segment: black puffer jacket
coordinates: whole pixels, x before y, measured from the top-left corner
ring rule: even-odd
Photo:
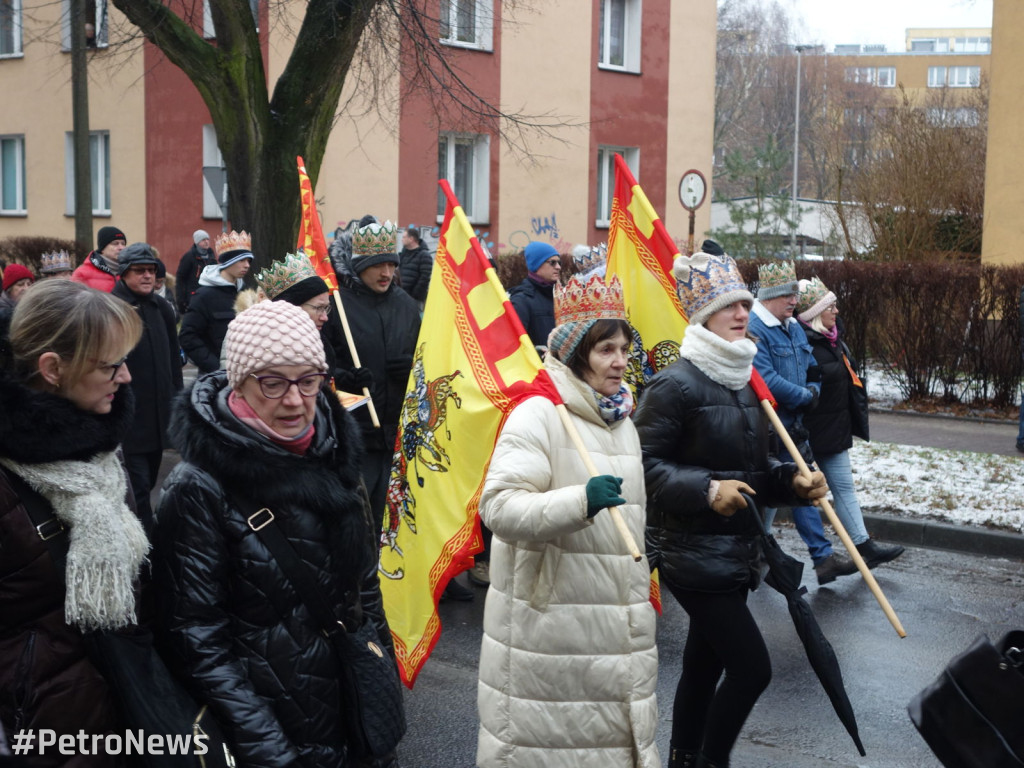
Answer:
[[[234,305],[239,291],[234,285],[201,285],[197,292],[191,297],[189,309],[183,316],[179,333],[180,345],[190,360],[195,363],[202,373],[214,372],[220,368],[220,355],[228,325],[235,315]]]
[[[257,534],[250,529],[235,497],[242,490],[253,503],[269,508],[286,537],[315,576],[339,618],[343,616],[344,592],[359,589],[366,618],[375,622],[383,639],[391,643],[380,598],[375,544],[358,489],[359,435],[353,420],[332,397],[319,396],[313,441],[304,457],[289,453],[240,423],[227,409],[227,378],[221,372],[201,377],[176,403],[170,436],[184,458],[165,482],[158,510],[153,560],[158,596],[158,634],[171,664],[200,700],[207,701],[236,749],[239,763],[247,768],[341,768],[349,765],[342,725],[339,664],[329,642]]]
[[[433,264],[433,258],[427,248],[422,243],[415,248],[404,248],[400,254],[400,276],[402,289],[421,305],[425,302],[429,286]]]
[[[529,337],[535,346],[547,347],[548,338],[555,325],[553,291],[555,285],[543,286],[527,277],[510,291],[510,300]]]
[[[843,359],[844,350],[849,358],[847,347],[840,339],[835,346],[822,334],[809,327],[804,326],[815,359],[822,372],[820,397],[817,406],[802,417],[814,456],[836,454],[851,448],[853,435],[867,439],[868,412],[866,394],[862,397],[855,397],[852,376]]]

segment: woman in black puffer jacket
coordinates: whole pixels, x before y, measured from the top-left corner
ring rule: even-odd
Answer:
[[[302,309],[285,302],[262,302],[236,316],[226,338],[227,371],[204,375],[177,403],[170,434],[183,459],[167,479],[159,505],[153,558],[158,597],[158,627],[167,658],[199,700],[206,702],[226,733],[240,767],[346,768],[357,764],[343,730],[342,670],[331,644],[261,538],[250,528],[245,498],[256,509],[269,508],[275,523],[313,574],[337,617],[353,619],[352,596],[360,594],[364,619],[375,622],[381,642],[391,651],[378,583],[375,539],[359,488],[360,430],[335,399],[321,391],[326,369],[322,344],[312,321]]]
[[[802,499],[820,498],[827,490],[820,472],[808,481],[769,454],[769,426],[750,382],[756,346],[745,333],[753,299],[730,257],[697,252],[692,258],[678,257],[675,268],[680,298],[690,320],[677,361],[654,377],[645,389],[635,420],[642,447],[648,506],[648,551],[660,551],[661,580],[688,613],[690,623],[674,705],[669,768],[728,766],[730,752],[751,709],[771,679],[768,651],[746,603],[747,594],[759,584],[761,521],[745,501],[743,493],[766,505],[790,504]]]

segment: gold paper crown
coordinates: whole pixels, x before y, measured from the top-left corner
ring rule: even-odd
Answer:
[[[622,286],[617,276],[613,275],[607,284],[600,275],[594,275],[585,283],[575,274],[562,289],[556,285],[554,293],[554,305],[556,324],[579,323],[602,319],[611,319],[626,320]]]
[[[218,235],[215,242],[215,253],[218,260],[223,254],[235,251],[251,251],[251,238],[250,234],[243,230],[237,232],[233,230],[232,231]]]
[[[40,270],[41,274],[51,274],[64,271],[72,271],[71,257],[67,251],[61,249],[61,251],[45,253],[40,256],[41,267]]]
[[[352,236],[352,256],[357,257],[396,253],[397,227],[388,220],[384,224],[372,223],[356,230]]]
[[[282,261],[275,261],[267,268],[257,274],[255,278],[257,283],[269,299],[273,299],[289,288],[309,278],[318,276],[309,259],[304,252],[300,251],[296,254],[288,253]]]

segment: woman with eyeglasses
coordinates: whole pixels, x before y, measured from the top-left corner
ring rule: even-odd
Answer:
[[[21,297],[12,317],[10,338],[14,369],[0,373],[0,720],[9,734],[24,729],[50,729],[59,734],[104,734],[121,730],[109,686],[87,655],[84,635],[93,630],[131,628],[138,622],[137,582],[150,545],[134,509],[126,472],[117,450],[132,422],[131,375],[123,361],[141,337],[141,321],[127,303],[77,282],[54,280],[35,284]],[[70,760],[53,750],[27,758],[32,765],[61,766]],[[78,755],[75,766],[110,766],[109,757]]]
[[[264,522],[280,533],[315,580],[339,621],[374,623],[382,647],[391,652],[390,634],[383,612],[377,574],[376,541],[360,491],[359,463],[361,456],[359,430],[347,412],[322,389],[328,371],[320,336],[307,311],[285,301],[263,301],[235,316],[226,335],[227,369],[202,376],[176,403],[170,433],[183,459],[166,480],[158,507],[153,560],[157,597],[157,635],[170,665],[222,726],[239,766],[297,766],[339,768],[360,765],[344,732],[343,670],[330,641],[265,537]]]

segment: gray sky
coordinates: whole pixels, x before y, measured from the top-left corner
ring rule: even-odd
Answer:
[[[855,43],[881,43],[886,45],[889,52],[905,51],[905,28],[910,27],[992,27],[992,0],[779,0],[794,21],[794,43],[825,43],[830,53],[836,44]]]

